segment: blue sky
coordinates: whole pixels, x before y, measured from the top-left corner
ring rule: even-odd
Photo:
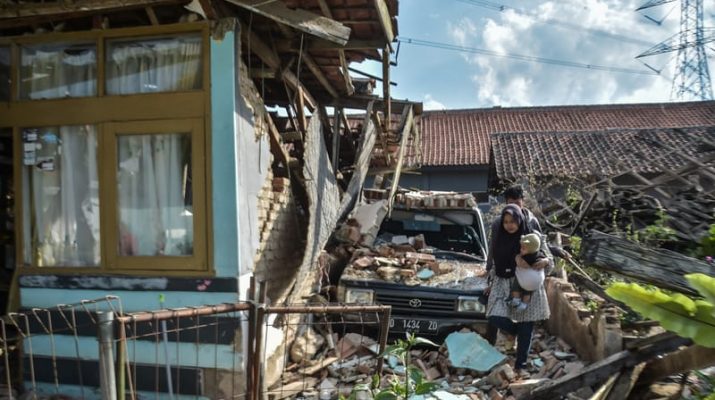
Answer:
[[[500,53],[516,54],[650,72],[635,56],[677,32],[679,21],[679,1],[638,13],[633,11],[646,0],[617,0],[400,0],[398,22],[399,36],[488,50]],[[393,97],[422,101],[427,109],[517,106],[651,102],[669,101],[675,53],[644,59],[648,64],[663,71],[661,76],[611,72],[559,66],[404,44],[399,49],[398,66],[392,69],[393,80],[399,84],[393,88]],[[715,0],[705,0],[705,26],[714,26]],[[379,63],[365,62],[359,69],[379,74]],[[502,12],[477,5],[501,4],[507,6]],[[643,14],[657,20],[669,15],[660,26],[648,21]]]

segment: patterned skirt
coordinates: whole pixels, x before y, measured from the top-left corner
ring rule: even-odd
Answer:
[[[506,317],[516,322],[540,321],[548,319],[550,315],[550,311],[547,296],[543,285],[532,293],[530,302],[527,308],[522,311],[518,311],[506,303],[507,299],[509,299],[513,282],[517,278],[503,278],[495,277],[493,282],[488,300],[487,309],[487,317],[494,316]]]

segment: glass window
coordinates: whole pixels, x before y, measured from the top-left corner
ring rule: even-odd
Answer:
[[[71,97],[84,97],[96,95],[96,73],[97,69],[96,48],[95,44],[40,44],[38,45],[26,45],[21,48],[20,93],[20,99],[49,99]]]
[[[10,47],[0,47],[0,101],[10,101],[10,88],[11,84],[10,77]]]
[[[99,183],[97,173],[97,148],[96,127],[91,125],[75,126],[28,128],[22,130],[23,192],[25,226],[32,228],[24,230],[25,261],[38,267],[59,266],[98,266],[100,261],[99,192]]]
[[[142,135],[123,135],[117,137],[117,180],[119,217],[118,256],[193,256],[193,209],[191,193],[191,133],[152,134]]]
[[[112,40],[107,43],[106,69],[107,83],[106,90],[108,94],[129,94],[192,90],[201,88],[201,69],[202,42],[200,35],[188,35],[168,38],[133,40]]]

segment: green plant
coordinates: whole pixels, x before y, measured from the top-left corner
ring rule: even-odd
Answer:
[[[411,351],[415,346],[424,345],[439,347],[438,345],[426,339],[411,334],[405,339],[399,339],[392,345],[388,346],[380,357],[394,357],[398,359],[401,364],[405,366],[405,373],[402,377],[394,372],[385,388],[382,385],[381,378],[377,375],[373,376],[372,384],[369,388],[372,392],[374,400],[388,400],[407,399],[414,395],[423,395],[431,393],[438,388],[438,384],[430,381],[425,377],[422,370],[411,364]],[[368,389],[367,385],[356,385],[347,400],[356,400],[357,396],[357,392]]]
[[[675,231],[666,225],[669,217],[662,209],[657,212],[657,220],[653,223],[640,230],[636,231],[634,236],[637,241],[650,246],[659,247],[664,243],[675,240]]]
[[[583,202],[583,198],[580,192],[576,190],[569,184],[566,191],[566,202],[569,207],[573,209],[577,209],[577,207]]]
[[[698,251],[698,255],[701,257],[715,256],[715,224],[712,224],[709,229],[708,236],[706,236],[701,240]]]
[[[682,294],[676,293],[668,293],[656,288],[650,288],[634,283],[614,283],[605,291],[612,297],[627,304],[634,310],[648,318],[659,321],[664,328],[674,332],[683,337],[690,338],[696,343],[706,347],[715,348],[715,278],[702,274],[689,274],[685,276],[691,286],[697,290],[704,299],[692,299]]]

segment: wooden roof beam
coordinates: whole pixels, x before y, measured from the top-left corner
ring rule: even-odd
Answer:
[[[267,2],[264,0],[224,0],[230,3],[256,13],[273,20],[281,24],[287,25],[295,29],[323,39],[343,45],[347,43],[351,32],[350,28],[332,19],[324,17],[302,9],[290,9],[281,1],[275,1]]]
[[[387,4],[385,0],[374,0],[375,8],[377,12],[380,22],[382,28],[386,39],[389,46],[394,41],[395,37],[394,31],[391,18]]]
[[[307,66],[319,82],[330,95],[334,98],[340,97],[338,93],[327,78],[322,71],[320,67],[310,55],[304,52],[302,55],[303,60]]]
[[[317,102],[314,97],[310,94],[294,73],[290,70],[281,68],[281,61],[278,55],[252,31],[245,29],[241,29],[242,39],[247,42],[250,42],[250,50],[258,57],[272,70],[277,71],[277,73],[292,89],[296,91],[300,89],[304,97],[307,107],[313,112],[317,106]]]
[[[348,40],[347,44],[341,45],[333,42],[329,42],[324,40],[315,39],[313,40],[306,40],[303,45],[303,50],[372,50],[384,48],[386,42],[384,39],[376,40]],[[277,44],[277,50],[281,52],[293,51],[297,51],[300,49],[300,45],[299,41],[282,41]]]
[[[340,50],[339,55],[340,64],[341,68],[340,69],[343,76],[347,95],[349,96],[353,95],[355,91],[350,74],[349,75],[348,63],[347,63],[344,51]]]
[[[85,0],[80,3],[74,4],[66,2],[42,3],[28,3],[16,4],[0,8],[0,23],[6,22],[5,19],[18,19],[16,18],[30,19],[48,17],[62,18],[63,17],[74,17],[78,15],[95,14],[99,12],[104,12],[121,9],[134,8],[141,8],[155,6],[163,4],[171,4],[186,3],[186,0]]]

